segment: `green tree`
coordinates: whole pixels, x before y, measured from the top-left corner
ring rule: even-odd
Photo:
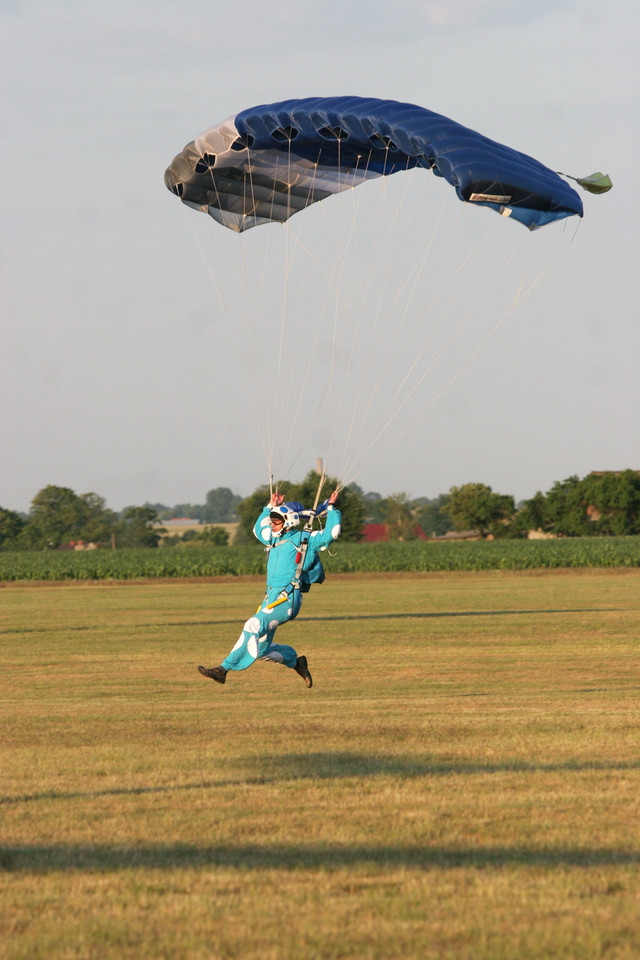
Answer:
[[[105,499],[94,493],[89,493],[80,496],[84,516],[79,538],[86,542],[105,543],[109,541],[117,526],[118,519],[116,513],[107,508]]]
[[[544,514],[546,527],[558,535],[571,536],[582,536],[592,534],[594,529],[589,520],[587,513],[587,505],[584,501],[582,484],[578,477],[574,475],[562,481],[556,481],[546,496]]]
[[[118,527],[117,540],[118,546],[135,547],[157,547],[162,535],[163,530],[154,526],[157,516],[156,511],[148,506],[128,508]]]
[[[79,497],[69,488],[52,485],[48,485],[37,493],[31,504],[29,525],[24,535],[28,545],[36,547],[57,547],[64,542],[73,539],[78,539],[84,518]]]
[[[201,541],[204,543],[217,546],[228,546],[230,537],[228,531],[219,526],[212,526],[206,528],[200,535]]]
[[[441,494],[436,498],[419,504],[415,516],[420,527],[427,536],[442,536],[454,529],[454,524],[448,512],[449,495]]]
[[[627,535],[640,533],[640,473],[631,469],[619,472],[591,473],[581,481],[581,496],[588,518],[596,533],[603,535]]]
[[[187,518],[191,519],[202,520],[204,507],[202,505],[198,505],[187,503],[181,503],[174,506],[167,511],[162,511],[161,519],[182,518]],[[145,507],[152,507],[150,503],[145,503]]]
[[[0,548],[13,546],[17,545],[18,539],[24,528],[26,523],[25,519],[18,513],[4,508],[0,508]]]
[[[238,520],[238,505],[241,501],[241,497],[234,494],[228,487],[219,487],[208,491],[206,498],[206,502],[202,509],[202,518],[205,523],[221,523],[234,522]]]
[[[154,509],[156,512],[159,520],[171,519],[174,515],[173,508],[159,502],[151,503],[149,501],[145,501],[144,506]],[[121,512],[121,516],[124,516],[124,512],[131,507],[127,507]]]
[[[524,501],[515,519],[515,526],[520,534],[524,536],[531,530],[538,530],[545,531],[549,525],[545,496],[541,491],[537,491],[533,498]]]
[[[172,542],[166,545],[174,545],[191,543],[201,545],[227,546],[229,542],[229,533],[223,528],[219,526],[210,526],[201,531],[191,530],[187,530],[179,537],[163,538],[163,547],[169,538]]]
[[[410,540],[416,538],[417,521],[414,517],[411,501],[407,493],[396,493],[386,498],[386,505],[384,517],[387,528],[387,535],[389,540]]]
[[[49,484],[35,495],[31,505],[29,520],[21,538],[26,546],[55,548],[66,542],[77,540],[100,542],[108,540],[116,525],[116,514],[106,508],[104,499],[93,493],[78,495],[69,488]]]
[[[447,510],[457,530],[478,530],[482,535],[505,536],[510,532],[510,526],[515,514],[515,502],[513,496],[493,493],[491,487],[478,483],[469,483],[459,487],[450,488]]]
[[[376,492],[368,492],[362,496],[365,513],[365,517],[364,522],[368,524],[381,524],[386,522],[386,518],[387,500]]]
[[[240,518],[239,526],[236,533],[235,544],[258,544],[253,534],[253,527],[257,518],[271,497],[268,485],[263,485],[255,490],[250,496],[242,500],[238,506],[238,511]],[[292,499],[287,492],[288,486],[283,483],[281,490],[287,499]]]

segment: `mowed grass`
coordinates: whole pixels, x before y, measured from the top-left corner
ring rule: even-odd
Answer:
[[[3,667],[0,676],[1,742],[0,954],[9,958],[237,958],[272,960],[320,958],[446,958],[482,960],[633,958],[640,956],[640,570],[563,572],[332,576],[306,598],[300,618],[278,634],[308,656],[315,683],[310,692],[291,670],[261,662],[220,686],[197,675],[196,666],[218,664],[261,599],[261,580],[3,586],[0,590],[0,633]]]

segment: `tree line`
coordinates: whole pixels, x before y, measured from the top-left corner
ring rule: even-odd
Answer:
[[[366,524],[383,524],[386,539],[407,540],[443,536],[453,531],[472,531],[485,538],[526,537],[532,530],[563,537],[640,535],[640,471],[592,473],[581,479],[576,476],[555,483],[547,493],[537,492],[532,498],[517,504],[511,495],[499,494],[483,483],[467,483],[433,499],[399,493],[384,497],[374,492],[366,493],[355,483],[341,491],[343,518],[342,540],[356,542],[362,539]],[[107,508],[105,500],[95,493],[77,494],[69,488],[49,485],[37,493],[26,516],[0,507],[0,549],[11,550],[55,549],[80,543],[114,547],[174,545],[190,542],[228,544],[228,531],[214,526],[168,538],[160,522],[173,517],[190,517],[208,524],[239,522],[235,543],[255,543],[252,533],[254,521],[269,498],[269,487],[263,486],[244,499],[221,487],[208,492],[204,505],[183,504],[173,508],[160,504],[131,506],[118,513]],[[284,483],[279,488],[286,498],[312,506],[320,477],[312,470],[300,484]],[[336,480],[327,478],[323,496],[336,486]]]

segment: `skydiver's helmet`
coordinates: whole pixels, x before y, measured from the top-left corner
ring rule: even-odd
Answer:
[[[300,522],[300,514],[303,508],[302,504],[295,502],[288,502],[272,508],[270,512],[270,519],[282,519],[284,524],[283,531],[286,531],[298,526]]]

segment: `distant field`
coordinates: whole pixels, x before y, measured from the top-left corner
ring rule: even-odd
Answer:
[[[196,523],[180,523],[164,524],[163,528],[165,532],[162,536],[181,536],[188,531],[202,532],[211,527],[219,527],[225,530],[229,535],[229,543],[232,544],[240,523],[235,522],[233,523],[215,523],[211,524],[207,523],[200,524]]]
[[[472,571],[499,569],[509,570],[599,567],[640,567],[640,536],[561,539],[540,541],[512,540],[485,542],[431,542],[419,541],[369,544],[339,543],[321,556],[328,571],[347,573],[424,572],[463,570]],[[266,553],[257,543],[241,547],[185,546],[170,548],[131,550],[55,551],[0,553],[0,581],[41,580],[78,580],[242,576],[265,573]]]
[[[0,748],[2,837],[0,847],[0,953],[9,960],[218,960],[298,960],[342,958],[361,960],[636,960],[640,949],[640,569],[576,570],[332,576],[307,597],[299,620],[283,628],[280,637],[308,655],[315,682],[310,692],[291,670],[262,662],[220,686],[198,676],[196,665],[219,663],[260,598],[262,584],[256,577],[214,582],[6,583],[0,587]]]

